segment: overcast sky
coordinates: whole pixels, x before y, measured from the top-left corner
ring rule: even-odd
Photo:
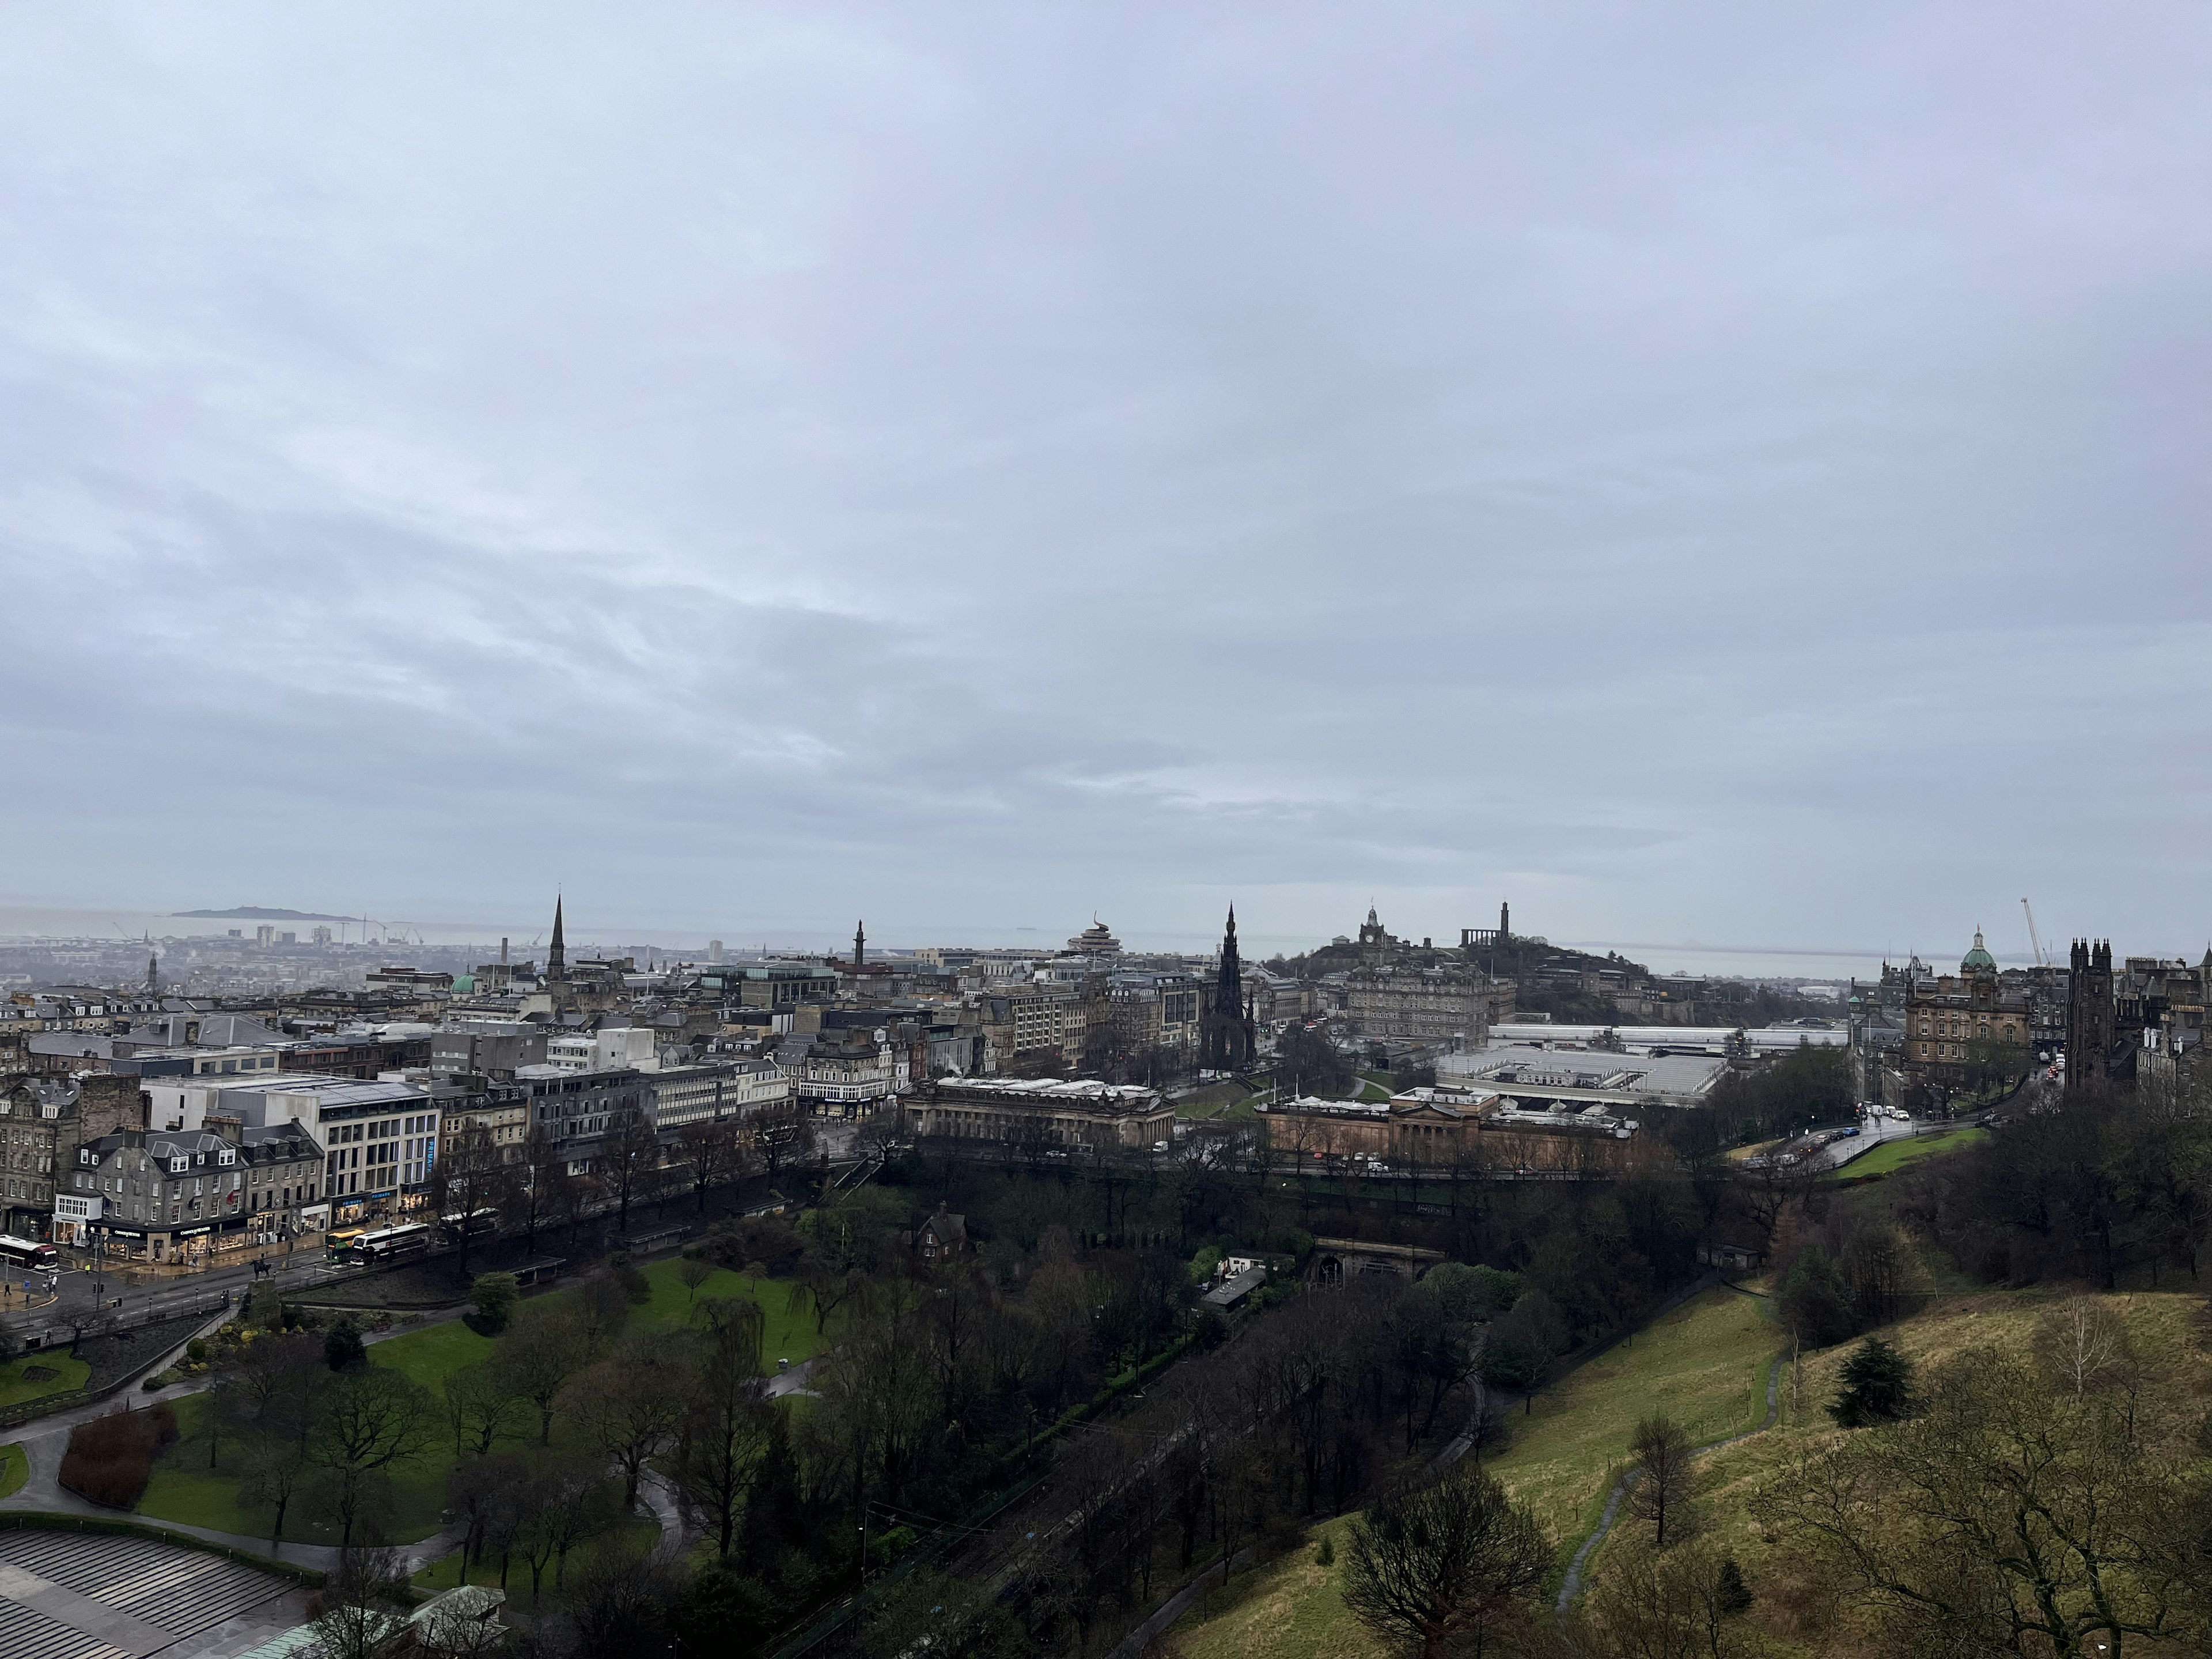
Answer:
[[[2204,948],[2212,687],[2212,17],[2200,6],[1462,6],[564,7],[10,6],[0,11],[1,902],[164,908],[246,902],[440,917],[536,915],[563,884],[572,918],[779,939],[869,924],[889,944],[1072,932],[1096,910],[1128,937],[1200,936],[1233,898],[1247,933],[1284,942],[1351,931],[1370,902],[1415,936],[1514,915],[1551,938],[1960,951],[1977,921],[2018,951],[2023,892],[2051,935],[2094,929],[2136,951]]]

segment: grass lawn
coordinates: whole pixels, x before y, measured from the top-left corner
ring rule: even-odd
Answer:
[[[1913,1159],[1955,1150],[1990,1139],[1988,1129],[1969,1127],[1934,1135],[1893,1139],[1834,1171],[1829,1179],[1843,1180],[1890,1172]]]
[[[1565,1554],[1595,1524],[1615,1472],[1626,1462],[1628,1444],[1638,1419],[1662,1413],[1681,1425],[1695,1444],[1755,1426],[1764,1417],[1766,1376],[1784,1339],[1767,1317],[1768,1302],[1732,1291],[1706,1291],[1534,1399],[1533,1416],[1512,1415],[1509,1445],[1487,1463],[1520,1502],[1529,1504]]]
[[[1248,1102],[1254,1091],[1246,1085],[1232,1079],[1217,1082],[1179,1097],[1175,1103],[1177,1116],[1201,1119],[1233,1115],[1230,1109]]]
[[[23,1447],[18,1443],[0,1446],[0,1498],[9,1496],[21,1488],[27,1478],[27,1457]]]
[[[368,1351],[372,1362],[401,1370],[434,1391],[441,1389],[447,1378],[460,1369],[483,1360],[490,1351],[491,1340],[477,1334],[460,1321],[456,1320],[392,1337],[371,1346]]]
[[[241,1506],[237,1497],[238,1468],[234,1449],[226,1442],[210,1469],[206,1397],[203,1395],[178,1400],[179,1440],[163,1452],[137,1512],[145,1516],[265,1538],[273,1511]],[[437,1394],[453,1372],[488,1358],[495,1344],[456,1319],[394,1336],[368,1346],[370,1363],[400,1370]],[[412,1542],[437,1532],[441,1522],[446,1480],[453,1462],[450,1441],[441,1437],[424,1452],[393,1470],[394,1514],[389,1529],[395,1541]],[[828,1336],[817,1335],[811,1314],[795,1314],[788,1306],[789,1281],[763,1279],[756,1297],[763,1310],[765,1369],[772,1374],[779,1358],[798,1362],[827,1347],[842,1322],[833,1316]],[[631,1312],[630,1329],[675,1328],[685,1323],[694,1299],[678,1275],[678,1260],[671,1259],[644,1268],[653,1297]],[[284,1537],[295,1541],[334,1542],[336,1538],[307,1517],[305,1505],[295,1504],[286,1517]],[[756,1295],[740,1274],[721,1268],[699,1289],[696,1299]],[[555,1440],[562,1437],[556,1418]]]
[[[1350,1616],[1340,1600],[1346,1518],[1316,1525],[1304,1546],[1287,1554],[1236,1575],[1203,1596],[1176,1626],[1175,1650],[1185,1659],[1389,1659],[1394,1651]],[[1318,1542],[1325,1534],[1333,1538],[1337,1560],[1326,1569],[1315,1559]]]
[[[89,1364],[64,1353],[43,1352],[27,1355],[0,1366],[0,1407],[80,1389],[89,1376]],[[46,1378],[26,1378],[26,1370],[46,1370],[55,1374]]]

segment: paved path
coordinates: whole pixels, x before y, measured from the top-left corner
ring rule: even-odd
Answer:
[[[1231,1557],[1218,1579],[1214,1577],[1219,1564],[1209,1565],[1132,1632],[1109,1653],[1107,1659],[1138,1659],[1152,1641],[1170,1629],[1212,1583],[1225,1583],[1229,1576],[1250,1562],[1255,1551],[1249,1546]]]
[[[1641,1473],[1640,1466],[1626,1473],[1609,1492],[1599,1523],[1577,1548],[1565,1577],[1554,1612],[1564,1617],[1580,1592],[1583,1572],[1589,1559],[1614,1524],[1622,1502]],[[1767,1381],[1765,1416],[1758,1426],[1692,1449],[1691,1456],[1700,1455],[1746,1440],[1772,1427],[1778,1417],[1778,1380],[1786,1355],[1778,1354],[1771,1363]]]
[[[788,1371],[776,1373],[769,1379],[765,1392],[768,1398],[776,1398],[789,1395],[811,1393],[805,1386],[821,1356],[817,1355],[793,1366]]]
[[[71,1431],[78,1425],[128,1405],[143,1405],[150,1398],[136,1388],[136,1377],[167,1369],[183,1355],[186,1345],[179,1342],[175,1350],[134,1375],[133,1382],[108,1399],[32,1421],[15,1440],[23,1447],[29,1468],[26,1483],[17,1492],[0,1501],[0,1511],[21,1510],[124,1518],[298,1565],[327,1570],[336,1565],[340,1553],[336,1547],[268,1540],[95,1505],[58,1485],[58,1472]],[[420,1541],[396,1547],[411,1572],[451,1552],[459,1542],[459,1533],[447,1529]],[[465,1309],[456,1308],[365,1339],[370,1346],[459,1317]],[[203,1378],[182,1383],[149,1397],[172,1401],[205,1390],[210,1380]],[[210,1317],[202,1334],[213,1330],[232,1316],[228,1310]]]

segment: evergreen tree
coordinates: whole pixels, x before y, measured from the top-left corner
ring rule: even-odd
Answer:
[[[1852,1352],[1843,1370],[1839,1393],[1827,1407],[1829,1414],[1841,1427],[1854,1428],[1896,1420],[1911,1412],[1911,1363],[1890,1345],[1878,1338],[1869,1337]]]
[[[1736,1559],[1731,1554],[1723,1558],[1715,1583],[1714,1602],[1724,1617],[1735,1617],[1747,1613],[1753,1605],[1753,1596]]]

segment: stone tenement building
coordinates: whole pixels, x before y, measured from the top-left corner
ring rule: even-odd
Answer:
[[[137,1078],[102,1073],[72,1079],[26,1074],[0,1079],[0,1230],[21,1237],[44,1237],[54,1205],[58,1173],[73,1164],[79,1144],[111,1132],[144,1126],[145,1109]]]
[[[1916,979],[1907,988],[1905,1059],[1907,1071],[1925,1081],[1958,1088],[1980,1081],[1979,1065],[2002,1048],[2026,1053],[2030,1031],[2027,994],[2001,989],[1998,968],[1978,929],[1972,945],[1961,962],[1958,975]]]
[[[1446,967],[1420,968],[1380,963],[1359,967],[1346,976],[1346,1008],[1354,1034],[1365,1037],[1395,1038],[1431,1044],[1447,1044],[1456,1039],[1473,1048],[1488,1041],[1489,1000],[1485,987],[1470,970]]]

